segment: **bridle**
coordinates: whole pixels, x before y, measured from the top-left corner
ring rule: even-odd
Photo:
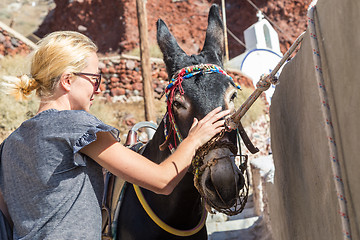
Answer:
[[[230,142],[220,141],[227,130],[224,130],[214,137],[208,142],[198,149],[192,161],[192,172],[194,176],[194,185],[203,199],[207,211],[214,213],[211,208],[213,208],[220,212],[230,215],[235,215],[241,212],[244,208],[247,201],[249,189],[249,178],[247,170],[247,157],[238,153],[238,148]],[[233,154],[233,156],[240,156],[240,170],[243,175],[246,174],[246,181],[244,186],[236,200],[235,205],[226,209],[218,207],[208,199],[200,183],[199,182],[205,169],[215,165],[221,158],[216,158],[204,164],[204,158],[210,151],[217,148],[228,148]],[[201,64],[183,68],[174,74],[169,84],[165,89],[165,93],[167,97],[167,112],[164,116],[163,120],[164,124],[164,130],[165,142],[159,146],[160,150],[164,150],[167,146],[171,152],[174,152],[177,144],[177,139],[180,143],[183,139],[175,122],[172,110],[172,105],[176,90],[178,90],[181,94],[185,94],[181,84],[183,80],[190,78],[196,75],[200,75],[212,73],[219,73],[226,76],[232,80],[232,78],[223,70],[219,66],[212,64]],[[170,142],[171,131],[173,132],[174,140],[174,147]],[[238,132],[237,135],[238,145],[240,146],[240,140]],[[218,190],[216,190],[218,196],[224,203]],[[242,161],[241,157],[245,157],[245,161]],[[234,83],[237,88],[241,88],[239,86]],[[237,187],[236,182],[234,183]]]
[[[247,168],[248,155],[242,155],[241,152],[238,155],[238,148],[230,142],[220,141],[225,132],[224,130],[216,136],[204,145],[198,149],[192,162],[194,178],[194,185],[198,191],[205,203],[205,207],[207,211],[214,214],[215,213],[212,208],[220,212],[230,216],[235,215],[243,211],[248,198],[249,188],[249,176]],[[240,164],[239,168],[241,172],[246,180],[244,187],[240,190],[239,194],[236,198],[236,201],[234,205],[228,208],[219,207],[215,204],[208,198],[207,198],[204,190],[199,182],[205,169],[215,165],[218,161],[224,158],[215,158],[205,163],[203,161],[206,155],[212,150],[216,149],[218,148],[227,148],[234,154],[231,156],[236,156],[240,157]],[[217,195],[222,201],[225,205],[225,202],[219,193],[218,189],[214,185]],[[240,147],[240,138],[237,132],[237,138],[238,144]],[[235,178],[234,180],[234,185],[237,186]]]

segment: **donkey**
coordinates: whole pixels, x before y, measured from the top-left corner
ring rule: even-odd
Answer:
[[[202,157],[194,158],[202,160],[194,164],[171,194],[167,196],[159,195],[147,190],[140,188],[144,198],[152,210],[166,225],[179,230],[184,230],[185,234],[175,234],[160,227],[150,218],[140,203],[133,187],[129,185],[124,192],[116,229],[117,234],[116,239],[126,240],[183,239],[207,239],[206,227],[203,223],[206,212],[203,206],[203,202],[216,209],[228,209],[237,204],[240,190],[246,185],[243,174],[237,167],[234,162],[237,151],[236,131],[230,131],[217,137],[217,147],[213,148],[203,149]],[[224,109],[232,109],[237,92],[236,85],[228,75],[222,70],[224,46],[223,27],[218,6],[214,4],[210,9],[208,19],[208,26],[204,45],[200,54],[189,56],[182,50],[164,22],[160,18],[157,22],[157,40],[163,55],[170,82],[166,89],[167,95],[168,111],[153,137],[146,146],[142,154],[156,163],[160,163],[170,155],[172,150],[180,143],[182,137],[186,137],[194,118],[200,119],[216,107],[220,106]],[[195,231],[189,235],[185,233]],[[197,225],[197,229],[192,229]]]

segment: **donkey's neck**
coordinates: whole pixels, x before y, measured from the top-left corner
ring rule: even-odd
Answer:
[[[159,147],[163,144],[165,140],[164,129],[164,125],[163,121],[162,121],[156,131],[152,139],[148,142],[146,147],[143,153],[143,155],[152,161],[159,164],[172,154],[171,153],[169,149],[167,148],[163,151],[161,151]]]
[[[158,147],[165,142],[164,125],[163,121],[162,121],[152,139],[148,143],[142,155],[148,158],[152,161],[159,164],[171,155],[171,153],[168,147],[162,151]],[[193,178],[193,174],[187,173],[174,190],[172,194],[168,196],[173,201],[171,202],[176,202],[181,205],[184,204],[184,201],[187,198],[179,197],[184,195],[190,196],[191,201],[185,204],[189,204],[190,202],[195,203],[194,198],[199,199],[200,201],[200,196],[198,192],[194,186]],[[173,131],[170,136],[169,136],[174,147],[173,138]],[[176,201],[178,198],[179,202]]]

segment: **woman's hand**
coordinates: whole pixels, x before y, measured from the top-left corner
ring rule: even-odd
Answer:
[[[230,113],[230,110],[227,110],[221,111],[222,107],[218,107],[213,110],[209,113],[202,119],[199,122],[195,117],[193,123],[189,131],[188,137],[195,145],[197,150],[197,148],[198,148],[207,142],[214,136],[225,128],[224,125],[225,120],[219,120],[224,117]]]

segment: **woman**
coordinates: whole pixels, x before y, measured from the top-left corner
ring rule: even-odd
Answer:
[[[88,112],[95,95],[99,93],[100,76],[98,66],[97,48],[92,41],[80,33],[66,31],[52,33],[39,42],[39,47],[34,53],[31,66],[31,77],[23,76],[13,83],[10,92],[20,98],[25,97],[35,89],[41,101],[37,115],[26,121],[4,141],[1,157],[0,174],[0,187],[14,225],[14,239],[101,239],[101,198],[103,190],[102,167],[125,180],[160,194],[170,194],[186,172],[197,149],[222,130],[224,121],[220,119],[230,113],[217,108],[199,121],[195,119],[187,137],[170,157],[160,164],[156,164],[121,145],[118,141],[118,130],[103,123]]]

